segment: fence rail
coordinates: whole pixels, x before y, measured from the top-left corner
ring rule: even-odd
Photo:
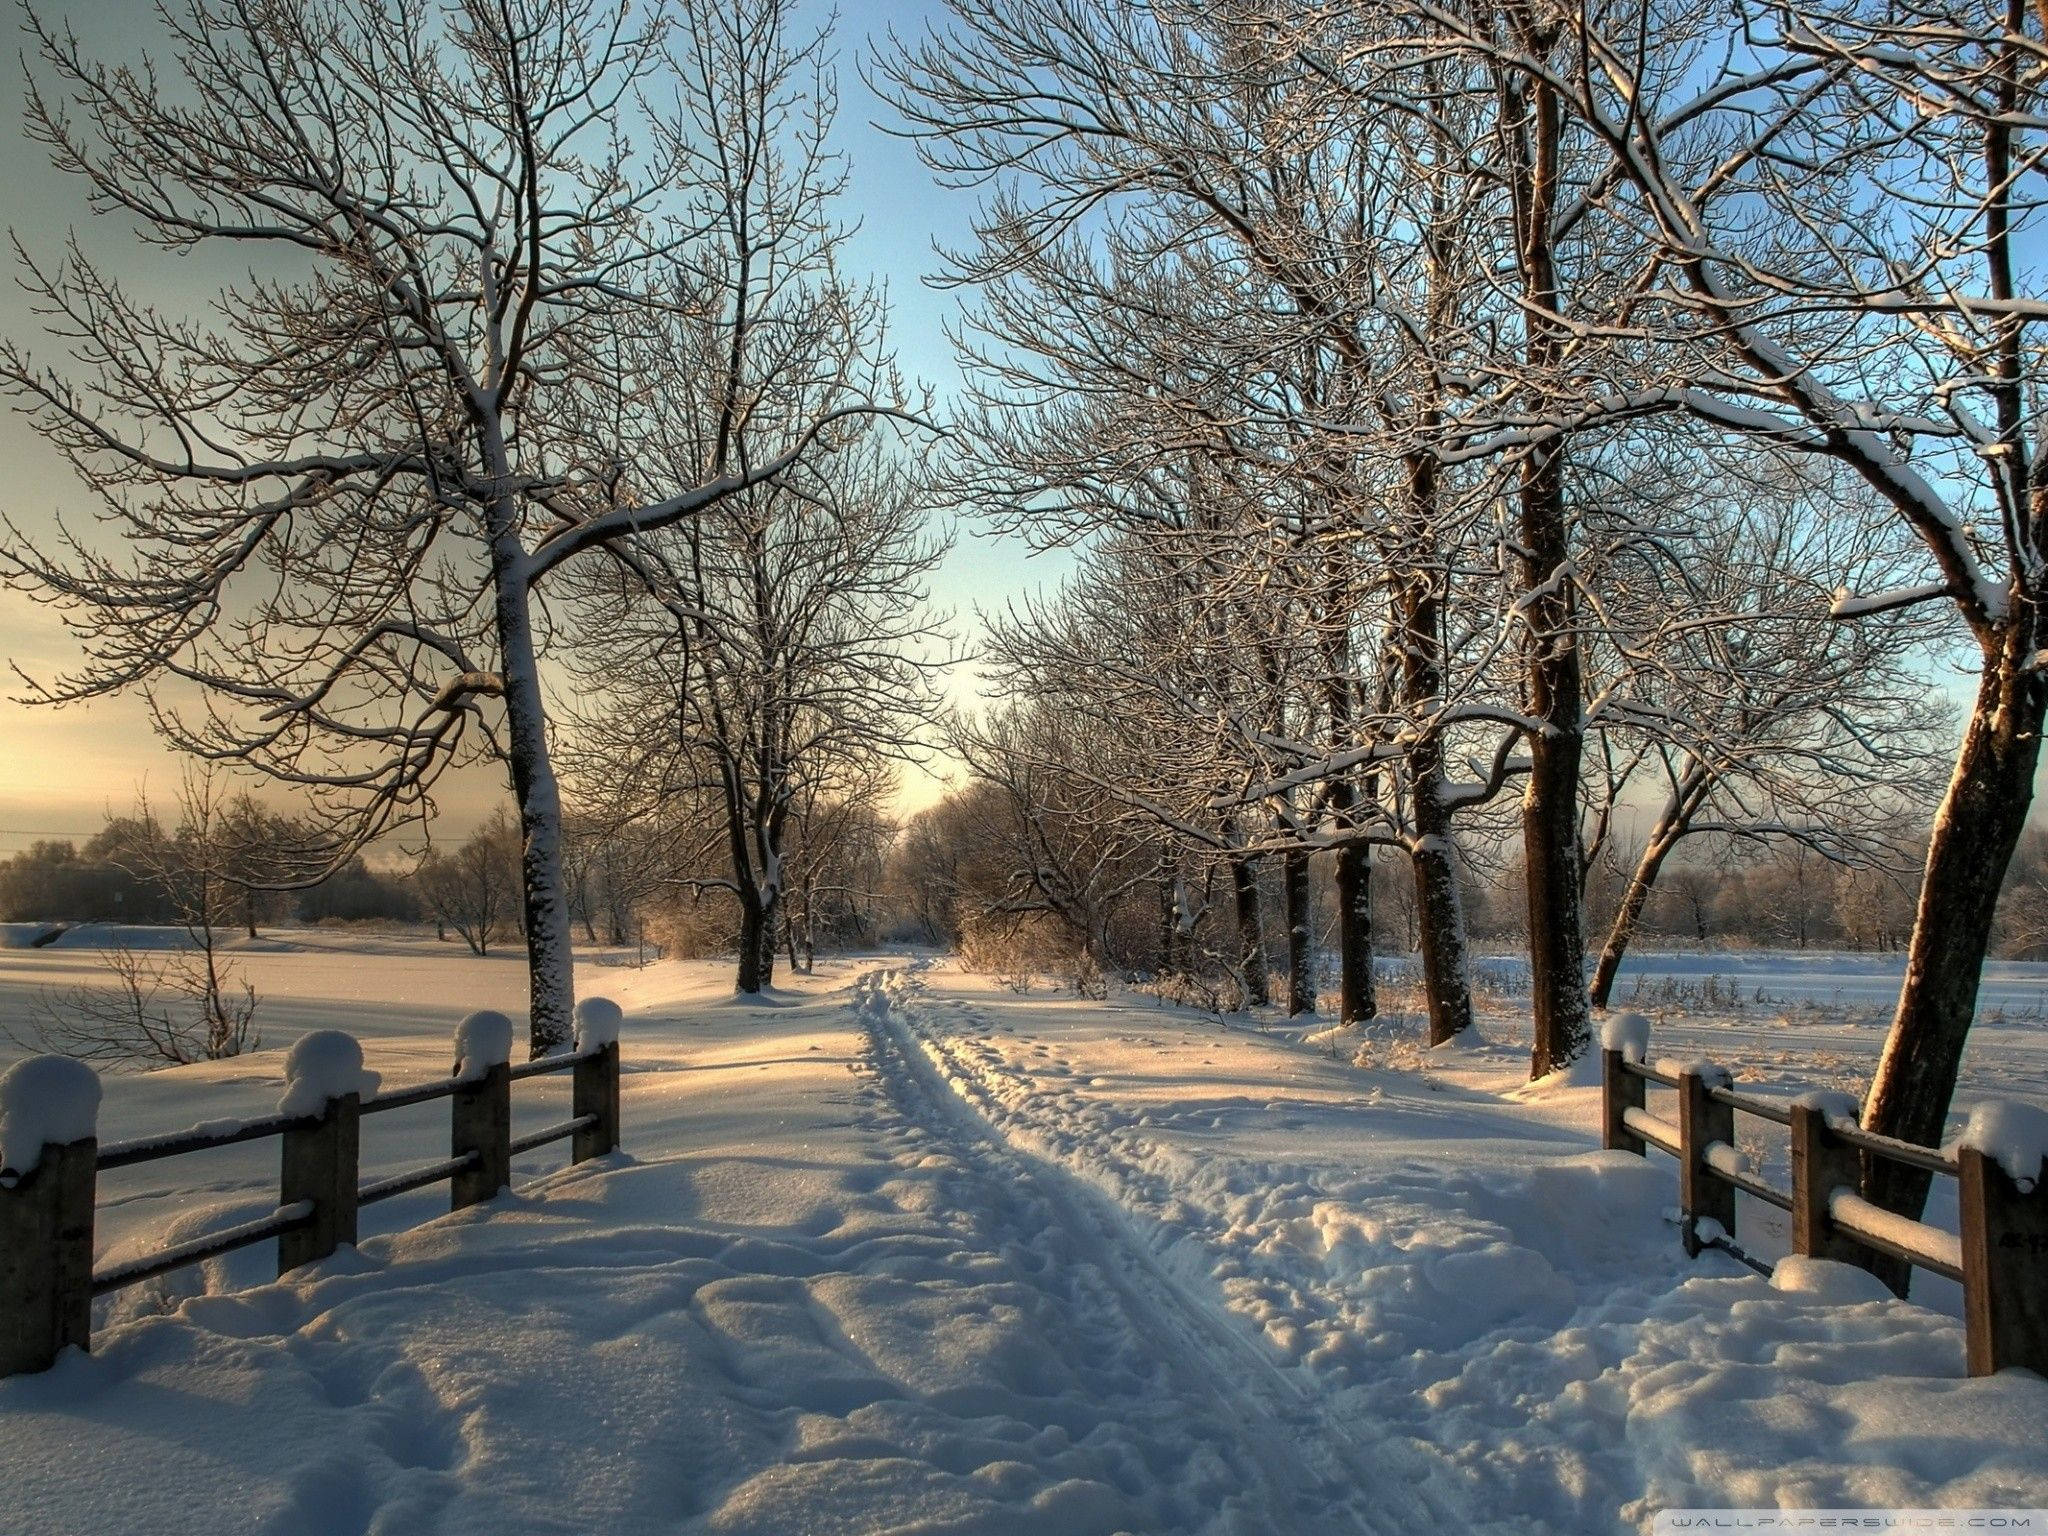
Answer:
[[[1869,1266],[1871,1255],[1882,1255],[1957,1281],[1963,1286],[1967,1369],[1975,1376],[2018,1365],[2048,1375],[2048,1160],[2031,1180],[2013,1177],[1984,1151],[1965,1144],[1952,1153],[1869,1132],[1850,1115],[1814,1096],[1784,1104],[1737,1092],[1722,1069],[1706,1063],[1649,1064],[1639,1036],[1635,1049],[1610,1045],[1602,1051],[1602,1146],[1643,1156],[1652,1145],[1679,1162],[1682,1241],[1689,1255],[1719,1247],[1766,1275],[1771,1269],[1737,1242],[1736,1196],[1739,1192],[1790,1213],[1794,1254]],[[1864,1198],[1864,1168],[1868,1160],[1883,1160],[1957,1179],[1961,1234],[1898,1215]],[[1790,1188],[1778,1187],[1750,1169],[1736,1145],[1735,1116],[1740,1112],[1789,1129]],[[1676,1120],[1652,1113],[1646,1101],[1651,1085],[1673,1091]]]
[[[277,1241],[279,1277],[356,1241],[358,1209],[437,1183],[449,1183],[451,1211],[476,1205],[510,1186],[512,1157],[557,1141],[570,1140],[572,1164],[609,1154],[620,1142],[620,1068],[616,1007],[593,998],[603,1027],[573,1053],[509,1064],[509,1026],[500,1015],[474,1015],[457,1029],[457,1057],[476,1054],[478,1020],[497,1026],[497,1045],[447,1078],[368,1096],[353,1092],[326,1095],[320,1109],[103,1144],[93,1136],[44,1144],[25,1170],[0,1169],[0,1376],[47,1369],[66,1345],[90,1349],[92,1299],[259,1243]],[[280,1141],[280,1196],[273,1212],[97,1271],[91,1267],[98,1173],[271,1137]],[[450,1157],[365,1183],[360,1179],[360,1130],[363,1117],[442,1099],[450,1100]],[[510,1086],[516,1080],[571,1073],[571,1117],[517,1138],[512,1135]],[[328,1042],[341,1041],[360,1064],[360,1046],[338,1033]]]

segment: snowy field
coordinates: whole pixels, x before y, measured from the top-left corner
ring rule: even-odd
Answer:
[[[724,968],[588,954],[578,984],[627,1006],[624,1153],[569,1171],[557,1146],[521,1160],[513,1194],[450,1218],[437,1188],[368,1209],[360,1249],[274,1284],[267,1248],[105,1304],[94,1355],[0,1385],[0,1533],[517,1532],[1630,1532],[1666,1505],[2048,1505],[2048,1383],[2021,1374],[1969,1381],[1950,1296],[1902,1305],[1823,1265],[1769,1285],[1718,1253],[1689,1263],[1665,1214],[1676,1195],[1671,1163],[1594,1151],[1591,1087],[1518,1088],[1527,1047],[1497,995],[1480,1045],[1428,1053],[1398,1020],[1345,1036],[1217,1021],[1131,996],[1099,1004],[892,956],[835,961],[763,1004],[736,1004]],[[241,957],[264,1000],[265,1050],[233,1062],[109,1079],[101,1134],[120,1137],[272,1108],[287,1039],[313,1025],[353,1028],[388,1086],[445,1074],[451,1025],[471,1007],[518,1008],[524,968],[424,941],[314,933],[268,936]],[[1882,1032],[1833,995],[1736,1009],[1673,986],[1652,1053],[1695,1039],[1767,1093],[1863,1069]],[[275,1197],[275,1143],[255,1143],[106,1176],[99,1237],[103,1261],[267,1209]],[[1991,1030],[1964,1086],[2039,1092],[2048,1039],[2038,1018]],[[365,1177],[446,1155],[445,1104],[366,1121]],[[90,950],[0,950],[0,1009],[82,979]],[[563,1081],[518,1084],[516,1131],[560,1117]],[[1772,1235],[1744,1208],[1740,1236],[1767,1251]]]

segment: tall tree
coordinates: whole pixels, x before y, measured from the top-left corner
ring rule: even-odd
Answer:
[[[640,403],[620,353],[675,311],[711,312],[729,345],[709,357],[729,438],[775,347],[747,337],[754,316],[713,300],[722,271],[697,234],[724,191],[693,176],[703,153],[745,153],[690,111],[714,87],[701,68],[706,43],[780,12],[774,1],[587,6],[574,0],[450,0],[415,6],[324,0],[188,0],[163,14],[175,75],[98,63],[76,36],[29,14],[40,69],[29,86],[29,132],[86,185],[90,203],[166,252],[249,253],[267,265],[223,287],[210,319],[174,317],[131,293],[76,241],[57,262],[24,261],[24,277],[74,369],[49,370],[12,341],[0,349],[0,382],[101,497],[103,536],[67,536],[54,556],[12,524],[0,577],[57,602],[87,650],[86,666],[38,689],[53,704],[141,687],[171,741],[208,759],[240,761],[315,792],[331,833],[311,880],[404,815],[423,814],[444,768],[478,749],[503,758],[518,807],[533,1050],[559,1048],[572,1034],[571,925],[561,877],[561,814],[540,665],[546,626],[537,593],[553,572],[627,533],[674,524],[794,470],[821,431],[865,404],[852,378],[792,437],[753,457],[628,466],[613,430]]]
[[[1901,997],[1863,1115],[1874,1130],[1932,1145],[1943,1135],[2003,882],[2032,804],[2048,685],[2041,660],[2048,589],[2048,461],[2040,452],[2042,298],[2029,292],[2028,242],[2043,216],[2039,60],[2048,42],[2039,8],[1965,0],[1848,0],[1742,5],[1712,42],[1740,42],[1741,69],[1714,67],[1706,50],[1684,46],[1697,21],[1659,30],[1671,11],[1646,2],[1582,17],[1574,34],[1583,67],[1565,67],[1470,33],[1470,44],[1556,98],[1608,158],[1580,208],[1656,242],[1656,299],[1637,314],[1657,361],[1618,392],[1643,408],[1682,408],[1712,428],[1823,455],[1862,478],[1921,544],[1924,579],[1874,592],[1843,591],[1832,611],[1844,623],[1925,603],[1944,604],[1977,659],[1977,690],[1930,839]],[[1865,1170],[1866,1194],[1895,1211],[1918,1213],[1930,1182],[1927,1172],[1875,1160]],[[1903,1290],[1905,1268],[1887,1263],[1888,1278]]]

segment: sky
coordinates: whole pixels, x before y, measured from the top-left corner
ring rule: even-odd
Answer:
[[[923,281],[939,264],[933,244],[964,244],[973,210],[973,196],[937,187],[909,144],[875,125],[889,111],[861,82],[858,62],[889,28],[912,36],[942,15],[936,0],[847,0],[833,29],[840,82],[839,146],[849,159],[851,180],[843,215],[858,222],[847,265],[887,282],[893,309],[892,339],[905,375],[930,386],[943,401],[960,378],[944,330],[960,299]],[[39,837],[91,835],[109,812],[126,810],[144,785],[156,802],[173,799],[182,761],[157,740],[141,700],[121,698],[55,710],[18,703],[19,679],[9,675],[0,702],[0,858]],[[88,213],[78,184],[49,167],[46,152],[22,133],[22,78],[12,38],[0,78],[0,202],[9,228],[31,252],[49,256],[73,230],[90,251],[125,276],[144,281],[166,307],[201,301],[219,280],[219,273],[138,246],[126,229]],[[1056,568],[1032,562],[1024,546],[961,523],[951,554],[934,582],[934,607],[953,612],[957,638],[971,644],[977,608],[991,607],[1057,576]],[[0,508],[27,530],[47,529],[58,512],[84,517],[94,504],[63,462],[13,413],[0,414]],[[0,591],[0,655],[29,675],[43,678],[78,661],[77,647],[46,608],[22,594]],[[67,20],[90,45],[132,50],[147,12],[138,0],[49,0],[45,13]],[[440,797],[445,832],[461,835],[504,791],[495,775],[479,775]],[[0,289],[0,330],[55,358],[11,273]],[[911,772],[905,779],[899,809],[913,809],[944,792],[943,764],[939,774]],[[962,668],[955,696],[972,696],[972,669]],[[830,19],[825,5],[812,5],[812,24]]]

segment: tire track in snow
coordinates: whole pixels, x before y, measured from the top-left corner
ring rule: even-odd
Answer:
[[[894,971],[876,971],[857,981],[852,1004],[864,1017],[874,1069],[903,1114],[948,1142],[964,1160],[1027,1186],[1072,1241],[1077,1256],[1101,1274],[1126,1320],[1187,1398],[1206,1403],[1237,1435],[1233,1458],[1256,1486],[1267,1516],[1278,1521],[1318,1520],[1325,1528],[1406,1535],[1423,1531],[1474,1528],[1467,1517],[1430,1506],[1421,1493],[1414,1458],[1363,1444],[1337,1420],[1315,1390],[1286,1371],[1217,1307],[1204,1303],[1161,1266],[1124,1210],[1104,1193],[1059,1164],[1016,1145],[977,1099],[972,1071],[900,1010],[892,993],[917,982]]]

